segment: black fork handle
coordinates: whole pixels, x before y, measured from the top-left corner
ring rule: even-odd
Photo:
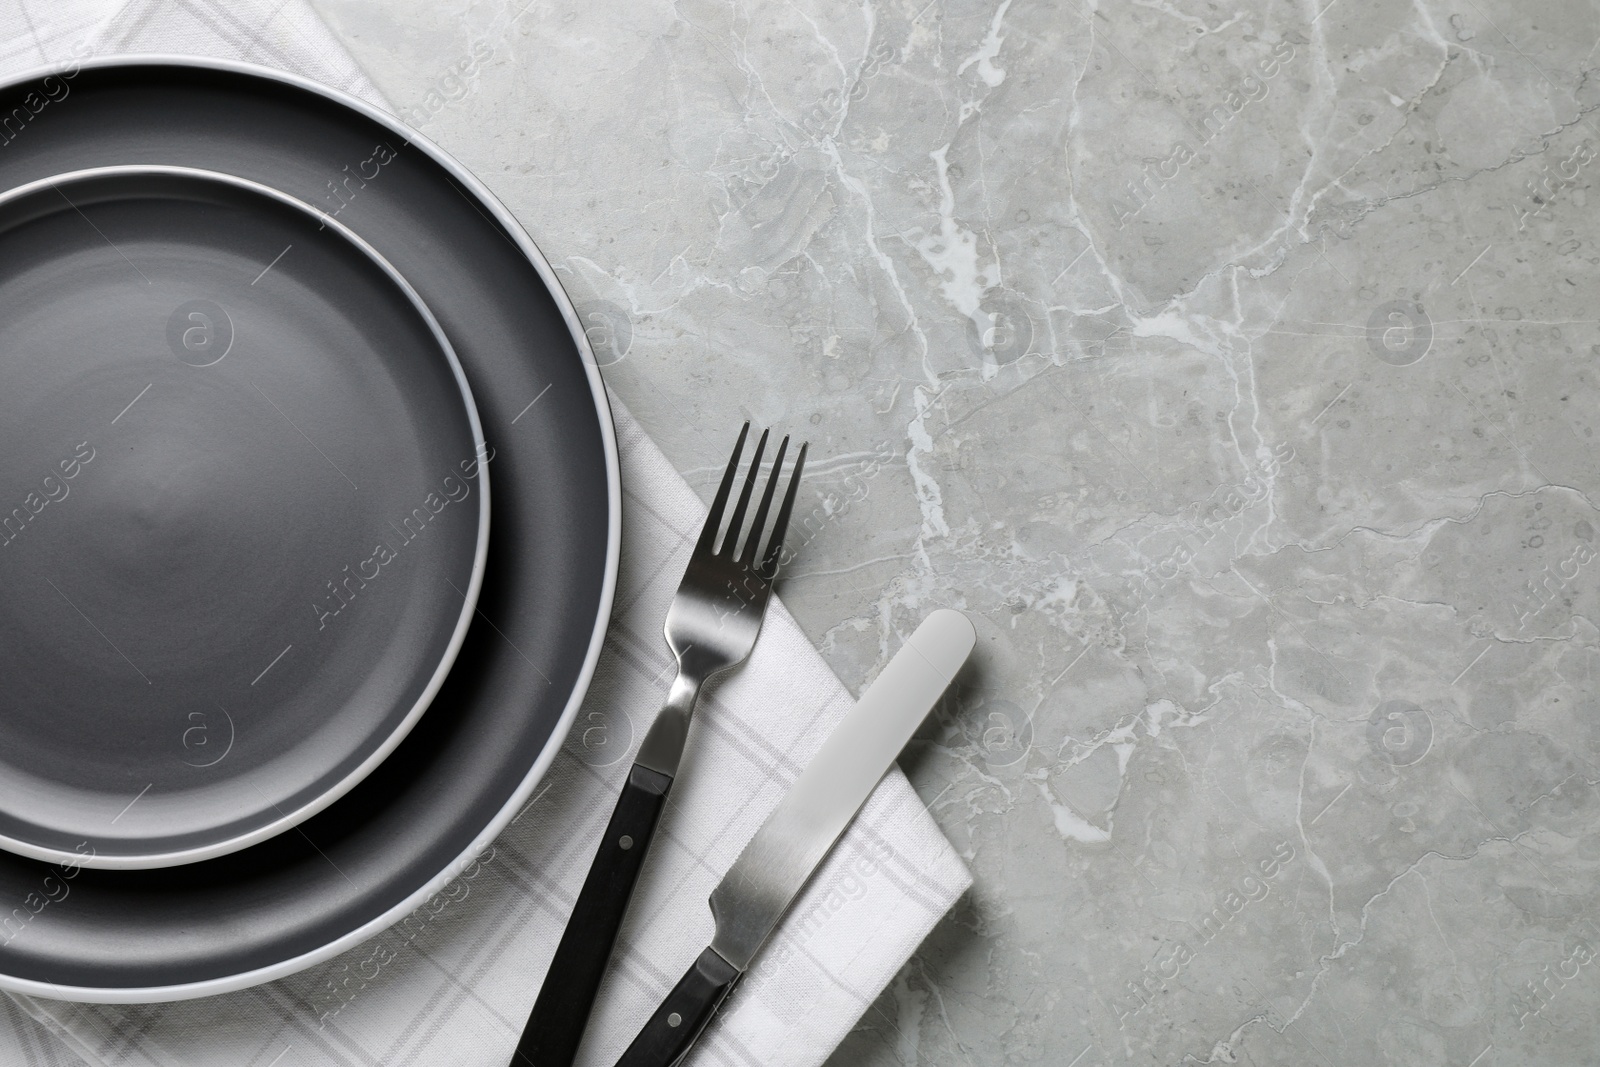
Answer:
[[[631,769],[517,1047],[513,1067],[572,1067],[593,1005],[673,780],[666,775],[636,764]]]

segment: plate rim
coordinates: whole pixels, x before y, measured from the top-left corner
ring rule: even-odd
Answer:
[[[150,870],[204,861],[239,851],[290,829],[330,806],[361,782],[403,741],[433,702],[455,662],[473,618],[485,574],[491,519],[491,486],[488,465],[481,462],[487,448],[475,397],[452,344],[428,304],[391,262],[361,236],[327,212],[295,196],[243,176],[187,165],[138,163],[102,165],[52,174],[0,191],[0,208],[49,188],[100,179],[151,175],[193,179],[234,187],[290,207],[329,230],[368,258],[416,310],[449,366],[464,404],[478,465],[480,491],[472,572],[448,643],[420,695],[380,744],[335,783],[306,803],[287,813],[269,801],[279,815],[251,830],[207,845],[156,853],[77,853],[38,844],[0,832],[0,849],[32,859],[94,869],[121,870]]]
[[[414,145],[467,189],[533,266],[559,310],[582,363],[595,406],[607,477],[608,512],[606,562],[589,646],[567,702],[545,746],[505,804],[460,854],[410,895],[377,916],[317,948],[279,962],[235,974],[196,982],[142,987],[96,987],[70,986],[0,973],[0,991],[85,1003],[151,1003],[187,1000],[237,991],[296,973],[361,944],[408,915],[470,866],[511,822],[548,771],[567,736],[591,684],[608,629],[615,594],[620,556],[622,495],[614,420],[599,366],[571,300],[545,256],[519,222],[477,176],[436,143],[395,116],[347,92],[295,73],[245,61],[169,53],[125,53],[37,65],[0,80],[0,92],[76,67],[89,69],[163,66],[218,71],[249,76],[312,94],[348,109],[402,137],[407,145]]]

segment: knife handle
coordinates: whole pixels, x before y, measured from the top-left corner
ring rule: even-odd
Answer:
[[[708,947],[700,955],[656,1011],[617,1062],[616,1067],[674,1067],[690,1049],[743,973],[726,961],[713,949]]]
[[[673,779],[643,766],[634,765],[624,786],[517,1047],[514,1063],[523,1067],[569,1067],[574,1061],[597,993]]]

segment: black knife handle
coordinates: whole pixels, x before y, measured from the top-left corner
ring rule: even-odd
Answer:
[[[740,977],[741,973],[709,946],[700,955],[656,1011],[617,1062],[616,1067],[674,1067],[689,1050]]]
[[[624,786],[517,1047],[513,1063],[519,1067],[569,1067],[574,1061],[597,993],[672,782],[671,777],[635,764]]]

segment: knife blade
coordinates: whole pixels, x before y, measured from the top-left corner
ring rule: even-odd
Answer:
[[[709,898],[716,926],[713,940],[659,1007],[617,1063],[617,1067],[671,1067],[685,1055],[806,884],[969,655],[977,638],[971,622],[959,611],[940,608],[926,618],[830,736],[741,853]]]

